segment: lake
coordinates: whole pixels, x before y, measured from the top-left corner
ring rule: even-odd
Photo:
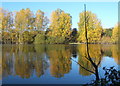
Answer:
[[[2,45],[2,83],[5,84],[84,84],[92,82],[92,80],[95,80],[95,75],[87,71],[79,66],[76,62],[77,62],[86,68],[92,71],[93,69],[93,67],[91,63],[85,58],[86,56],[86,45],[84,44],[76,44],[66,45],[62,44],[46,45],[37,45],[31,44],[21,45],[13,44],[15,45],[6,44],[4,45]],[[90,44],[89,47],[90,56],[91,56],[93,61],[97,64],[100,60],[99,70],[99,74],[100,78],[103,77],[104,77],[104,72],[102,68],[105,67],[110,68],[108,67],[115,66],[116,70],[120,64],[119,56],[119,52],[118,45],[112,45],[114,44],[109,45],[95,44]]]

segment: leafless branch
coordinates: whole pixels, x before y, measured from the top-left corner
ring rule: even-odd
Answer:
[[[96,73],[92,71],[87,69],[87,68],[84,67],[79,63],[73,59],[71,58],[74,62],[75,62],[81,67],[87,71],[91,72],[91,73],[95,74]]]

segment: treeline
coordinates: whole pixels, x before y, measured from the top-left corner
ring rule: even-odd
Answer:
[[[39,10],[35,13],[32,12],[29,8],[20,10],[21,11],[14,12],[10,12],[1,8],[0,9],[0,35],[1,33],[0,38],[0,43],[7,44],[7,43],[12,44],[28,44],[32,43],[39,44],[49,44],[76,43],[84,43],[86,42],[85,38],[84,21],[84,12],[80,13],[79,16],[78,29],[76,28],[71,28],[72,26],[72,16],[68,13],[67,13],[60,9],[58,9],[52,12],[51,15],[50,19],[48,19],[48,18],[43,11]],[[101,25],[101,21],[97,18],[96,14],[92,13],[91,11],[87,11],[86,15],[87,17],[87,23],[88,35],[88,39],[89,43],[117,43],[118,39],[118,29],[117,25],[112,29],[103,29],[103,27]]]

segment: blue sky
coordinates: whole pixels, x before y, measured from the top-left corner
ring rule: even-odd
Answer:
[[[79,13],[81,13],[84,9],[84,4],[88,5],[87,6],[87,10],[91,11],[97,15],[98,19],[100,19],[103,27],[105,28],[114,27],[118,20],[118,3],[116,2],[84,2],[86,3],[82,2],[3,2],[2,4],[3,8],[8,10],[11,11],[18,11],[22,9],[23,8],[30,8],[34,13],[39,9],[45,12],[46,15],[50,18],[51,13],[58,8],[62,9],[63,10],[68,13],[70,13],[72,17],[72,28],[78,27],[77,22],[78,24],[79,18]]]

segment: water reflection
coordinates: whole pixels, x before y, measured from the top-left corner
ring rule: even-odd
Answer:
[[[23,78],[29,78],[33,73],[33,71],[35,71],[37,76],[39,77],[44,74],[45,71],[48,67],[48,63],[45,57],[45,50],[44,52],[45,47],[43,46],[39,46],[35,45],[37,46],[29,45],[11,45],[13,46],[5,45],[7,46],[3,46],[3,56],[2,63],[3,73],[3,77],[10,75],[18,75]]]
[[[61,46],[55,45],[48,45],[46,50],[48,57],[49,55],[50,65],[50,71],[52,76],[57,77],[63,77],[65,73],[69,73],[69,72],[71,68],[71,60],[70,59],[71,55],[71,51],[70,46],[66,45],[67,46],[63,45],[59,45]]]
[[[70,71],[75,69],[70,66],[73,64],[72,60],[69,58],[77,58],[78,56],[78,61],[81,65],[90,70],[93,70],[93,67],[91,63],[85,58],[86,56],[86,49],[84,44],[80,44],[82,45],[3,45],[2,48],[2,72],[3,78],[9,76],[9,75],[16,76],[20,76],[20,78],[29,78],[33,76],[35,72],[36,77],[40,77],[46,73],[44,72],[48,69],[50,69],[50,72],[51,76],[49,77],[55,77],[57,78],[64,77],[65,74],[70,74]],[[97,45],[93,44],[95,45],[89,45],[89,51],[91,56],[95,63],[98,63],[104,56],[109,56],[110,58],[114,58],[117,64],[119,64],[118,50],[118,46],[116,45]],[[79,67],[79,71],[78,69],[80,75],[87,76],[91,75],[91,73]],[[101,56],[101,59],[100,58]]]
[[[86,46],[87,45],[78,45],[78,48],[79,60],[78,62],[87,69],[91,70],[92,72],[94,69],[94,68],[90,61],[85,57],[87,57]],[[89,52],[92,59],[95,64],[98,64],[99,62],[99,60],[100,62],[103,55],[103,52],[101,48],[101,45],[90,45],[89,48]],[[87,76],[91,74],[91,73],[87,71],[82,68],[79,68],[80,74],[85,75],[83,76]]]

